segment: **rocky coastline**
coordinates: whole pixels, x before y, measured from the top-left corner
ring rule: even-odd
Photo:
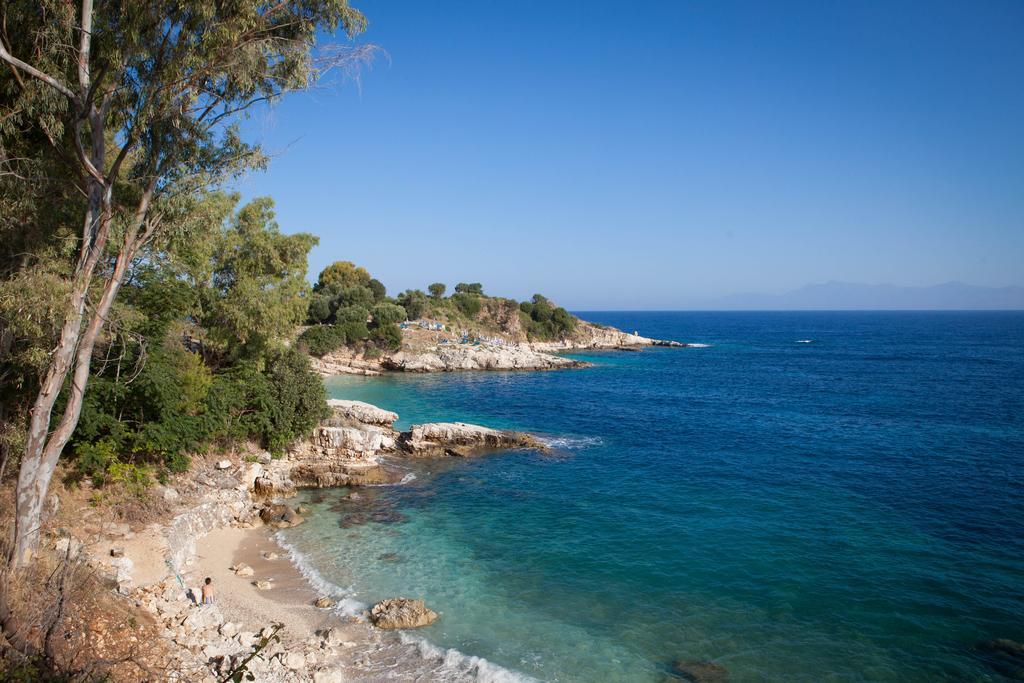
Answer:
[[[469,457],[502,449],[545,448],[543,442],[529,434],[460,423],[427,423],[402,432],[394,428],[397,414],[360,401],[331,400],[332,416],[316,428],[311,438],[277,460],[262,452],[242,458],[205,462],[174,487],[155,491],[177,511],[168,521],[154,523],[143,529],[103,529],[92,538],[60,537],[55,544],[66,552],[71,548],[110,580],[115,589],[153,617],[172,657],[166,681],[217,681],[238,666],[262,641],[264,648],[246,665],[259,681],[332,683],[360,678],[358,670],[370,670],[375,657],[394,657],[405,642],[378,629],[405,629],[427,624],[439,617],[418,599],[397,597],[381,603],[362,615],[344,615],[334,610],[334,600],[317,593],[292,566],[280,564],[282,554],[263,528],[273,529],[302,523],[303,508],[294,509],[286,502],[300,489],[400,482],[405,472],[400,465],[404,458]],[[202,575],[217,576],[217,586],[229,594],[213,605],[195,605]],[[287,593],[279,588],[291,584],[293,599],[286,605],[254,611],[250,606]],[[444,662],[417,663],[418,680],[434,680],[429,673]],[[289,627],[280,632],[268,617],[283,615]],[[261,547],[259,554],[238,555],[245,546]],[[238,546],[225,556],[225,545]]]
[[[578,320],[577,327],[569,337],[555,341],[526,341],[521,332],[497,333],[486,340],[473,343],[461,343],[452,334],[425,338],[418,330],[405,330],[402,345],[398,351],[383,354],[375,358],[367,358],[348,348],[343,348],[319,358],[311,358],[314,369],[324,377],[346,374],[377,375],[387,372],[419,373],[473,371],[554,370],[588,367],[589,363],[557,355],[576,350],[641,350],[646,347],[661,347],[682,348],[697,346],[676,341],[655,339]]]

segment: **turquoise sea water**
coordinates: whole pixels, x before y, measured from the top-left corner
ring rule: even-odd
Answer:
[[[536,373],[491,373],[342,378],[327,382],[332,396],[365,400],[400,413],[402,426],[421,421],[462,420],[544,433],[558,447],[550,453],[508,452],[477,459],[432,461],[410,466],[416,477],[402,486],[362,489],[359,501],[345,500],[346,490],[305,493],[315,510],[309,522],[283,535],[322,576],[365,604],[394,595],[422,596],[443,618],[417,635],[532,678],[554,681],[662,681],[673,659],[715,661],[728,669],[732,681],[1001,681],[1006,662],[988,659],[974,646],[992,638],[1024,638],[1024,313],[590,313],[582,317],[652,336],[712,344],[709,348],[573,354],[596,364],[590,369]]]

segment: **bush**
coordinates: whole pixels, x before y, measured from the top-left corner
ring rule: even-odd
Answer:
[[[380,348],[387,350],[398,350],[401,346],[402,339],[401,330],[393,323],[388,323],[374,328],[370,333],[370,337],[374,344]]]
[[[368,309],[372,307],[376,300],[372,290],[364,286],[352,286],[340,290],[333,300],[333,308],[337,310],[344,307],[356,306]]]
[[[343,323],[337,326],[344,331],[346,342],[351,345],[368,338],[370,333],[364,318],[362,321],[354,321]]]
[[[473,319],[481,310],[481,304],[479,296],[464,292],[460,292],[452,295],[451,300],[458,309],[466,316]]]
[[[482,283],[458,283],[455,287],[455,293],[461,293],[483,295]]]
[[[319,357],[331,352],[345,345],[347,339],[343,327],[336,325],[318,325],[309,328],[300,335],[298,339],[299,344],[310,354]]]
[[[383,303],[375,305],[371,312],[375,326],[381,326],[400,322],[407,319],[407,313],[405,309],[399,305],[388,303]]]
[[[365,307],[357,305],[353,305],[337,309],[335,316],[335,323],[340,324],[353,322],[365,324],[370,317],[370,311]]]
[[[446,284],[437,282],[439,283],[433,283],[428,286],[428,291],[430,296],[436,300],[443,298],[446,291]]]

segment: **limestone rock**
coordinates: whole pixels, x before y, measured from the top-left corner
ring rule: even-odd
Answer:
[[[306,658],[304,654],[300,652],[295,651],[284,654],[283,662],[286,667],[292,670],[299,670],[304,668],[306,664]]]
[[[290,506],[283,504],[271,504],[263,507],[259,514],[261,520],[269,526],[273,526],[283,528],[296,526],[304,521],[302,517],[295,512]]]
[[[483,344],[477,346],[465,344],[443,344],[424,352],[403,350],[383,359],[382,364],[386,369],[405,372],[442,372],[476,370],[537,370],[582,367],[589,364],[567,358],[537,351],[524,346]]]
[[[229,469],[232,465],[231,460],[224,459],[217,462],[215,466],[217,470],[224,470]]]
[[[352,400],[330,399],[328,405],[336,416],[364,424],[391,427],[398,418],[398,414],[380,408],[368,403]]]
[[[265,580],[258,580],[253,582],[253,585],[259,590],[270,590],[273,588],[273,584],[269,581]]]
[[[430,624],[437,620],[439,615],[426,607],[422,599],[393,598],[378,602],[370,611],[370,618],[374,625],[383,629],[401,629],[422,627]]]
[[[262,553],[262,557],[267,560],[275,560],[279,558],[279,554],[275,552],[269,551],[265,551]]]
[[[254,571],[252,567],[244,563],[240,563],[231,567],[231,569],[235,574],[236,576],[243,577],[250,577],[254,575]]]
[[[333,607],[335,603],[331,598],[327,597],[321,597],[314,601],[315,607],[322,609],[327,609]]]
[[[345,680],[343,675],[340,671],[334,670],[329,671],[318,671],[313,674],[313,683],[344,683]]]
[[[123,558],[125,554],[125,551],[123,547],[115,546],[110,549],[110,556],[114,558]]]
[[[404,432],[400,438],[400,445],[403,451],[416,456],[427,456],[448,455],[464,457],[492,449],[519,448],[530,448],[547,450],[547,446],[537,438],[522,432],[499,430],[463,423],[429,423],[413,426],[409,432]]]

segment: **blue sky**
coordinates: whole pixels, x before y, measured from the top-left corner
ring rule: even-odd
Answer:
[[[955,279],[989,287],[1024,283],[1024,7],[1020,0],[735,2],[729,0],[525,3],[355,0],[370,20],[370,30],[359,39],[387,50],[355,85],[294,95],[246,122],[246,132],[274,155],[270,168],[237,184],[245,197],[268,195],[276,200],[282,230],[317,233],[322,241],[311,257],[312,275],[333,260],[351,260],[365,266],[394,292],[435,282],[480,281],[490,293],[524,298],[539,290],[572,309],[679,308],[737,292],[773,293],[830,280],[924,286]]]

